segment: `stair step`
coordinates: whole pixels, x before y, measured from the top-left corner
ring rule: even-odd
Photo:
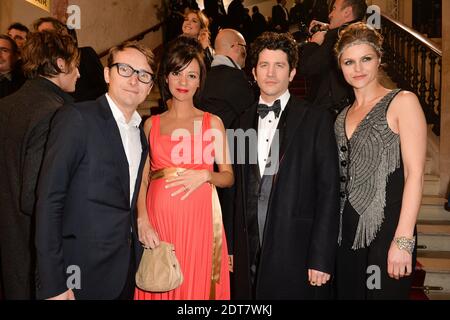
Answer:
[[[443,221],[439,220],[420,220],[417,222],[418,240],[418,245],[426,247],[421,250],[436,251],[450,251],[450,221],[448,220]]]
[[[427,174],[424,178],[424,183],[423,194],[426,195],[439,195],[440,191],[440,177],[435,175],[431,175]]]
[[[429,203],[435,200],[436,204],[422,204],[419,212],[418,219],[421,220],[429,220],[446,221],[450,221],[450,212],[446,211],[444,208],[444,204],[447,200],[443,199],[446,201],[441,201],[437,199],[433,200],[425,201]]]
[[[427,297],[431,300],[450,300],[450,292],[431,292],[427,294]]]
[[[448,220],[418,220],[417,223],[417,228],[419,233],[427,234],[431,235],[435,235],[450,236],[450,221]]]
[[[421,246],[425,246],[424,250],[419,248],[420,252],[421,250],[438,251],[450,251],[450,236],[435,235],[423,234],[420,233],[417,235],[418,239],[418,245]]]
[[[447,199],[440,196],[434,195],[424,195],[422,199],[422,205],[433,205],[443,207],[443,206],[447,201]]]
[[[426,175],[430,175],[433,174],[434,169],[433,166],[433,159],[431,157],[427,157],[426,159],[425,168],[425,173]]]
[[[450,251],[430,251],[418,251],[417,258],[421,265],[422,265],[422,269],[426,271],[426,275],[424,285],[434,287],[441,287],[444,289],[441,291],[437,291],[440,293],[450,293]]]
[[[442,288],[442,290],[433,290],[433,292],[440,293],[450,293],[450,274],[448,274],[437,272],[429,272],[427,271],[424,285],[427,286],[431,287]]]
[[[428,273],[440,273],[447,274],[450,280],[450,251],[431,251],[425,250],[427,251],[418,251],[417,258],[421,264],[423,269]],[[430,283],[425,285],[431,285]]]

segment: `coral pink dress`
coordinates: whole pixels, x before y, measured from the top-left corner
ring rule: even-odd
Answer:
[[[180,264],[184,278],[182,285],[176,289],[168,292],[160,293],[145,292],[137,288],[135,294],[135,300],[206,300],[210,299],[213,247],[212,194],[212,186],[206,183],[196,190],[185,200],[180,200],[184,193],[175,197],[170,197],[178,188],[165,189],[165,179],[159,179],[150,181],[147,197],[147,206],[150,222],[157,232],[161,240],[174,244],[175,252]],[[172,141],[170,136],[160,134],[160,117],[156,116],[152,118],[152,126],[149,137],[151,168],[152,172],[167,168],[181,168],[199,170],[205,169],[213,171],[213,164],[204,162],[203,151],[209,146],[207,150],[211,150],[211,141],[203,141],[201,134],[189,138],[192,150],[188,164],[173,164],[173,151],[180,145],[180,141]],[[220,300],[230,299],[230,290],[227,247],[225,233],[222,225],[222,241],[220,278],[219,283],[215,285],[215,299]],[[210,113],[205,113],[203,118],[202,133],[209,129],[210,123]],[[197,146],[201,145],[201,149]]]

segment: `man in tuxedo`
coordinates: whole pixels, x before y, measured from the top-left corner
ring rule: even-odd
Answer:
[[[136,43],[127,43],[111,49],[104,75],[109,86],[108,93],[97,100],[64,106],[57,114],[53,122],[38,188],[36,245],[38,264],[38,298],[74,299],[132,299],[135,287],[134,276],[143,250],[137,238],[136,215],[136,202],[143,165],[148,151],[145,135],[140,125],[141,119],[136,110],[150,92],[153,85],[155,67],[152,51]]]
[[[234,241],[234,268],[233,299],[305,299],[328,298],[330,293],[329,281],[334,268],[335,255],[337,246],[339,218],[339,183],[337,149],[334,134],[332,117],[324,111],[311,107],[290,95],[288,88],[296,73],[298,50],[295,40],[288,34],[266,33],[256,39],[252,45],[251,56],[254,76],[261,91],[259,102],[251,107],[240,117],[239,126],[251,137],[249,142],[245,141],[245,159],[238,159],[236,178],[236,195],[233,233]],[[251,132],[257,132],[257,137],[252,139]]]
[[[300,54],[300,59],[299,70],[300,74],[306,77],[310,87],[308,93],[307,100],[313,103],[315,106],[324,108],[329,110],[333,113],[337,113],[352,102],[354,98],[353,90],[347,83],[338,67],[334,52],[334,47],[338,39],[340,30],[351,23],[358,21],[363,20],[366,13],[367,7],[365,0],[336,0],[329,16],[330,23],[328,24],[319,21],[313,20],[310,25],[310,31],[318,24],[322,30],[313,34],[307,44],[303,45]]]
[[[273,6],[272,9],[272,22],[274,30],[274,31],[282,33],[290,31],[289,30],[289,16],[287,8],[285,6],[287,2],[286,0],[277,0],[277,5]]]

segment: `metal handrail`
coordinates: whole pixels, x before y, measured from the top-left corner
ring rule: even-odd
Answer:
[[[139,33],[134,36],[129,38],[122,42],[120,43],[123,43],[131,41],[139,41],[143,39],[148,33],[158,31],[162,26],[165,22],[166,21],[163,21]],[[111,48],[105,50],[98,54],[100,59],[101,59],[106,56],[109,52]]]

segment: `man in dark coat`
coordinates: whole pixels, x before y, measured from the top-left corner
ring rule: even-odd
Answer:
[[[253,6],[252,9],[252,34],[251,38],[249,42],[253,42],[254,38],[255,39],[261,34],[266,31],[267,31],[268,26],[267,25],[267,21],[264,15],[262,15],[259,11],[259,7],[257,6]]]
[[[224,7],[223,0],[205,0],[204,2],[205,12],[208,18],[212,19],[210,26],[211,36],[211,40],[214,41],[218,33],[219,29],[223,28],[226,24],[226,11]]]
[[[73,92],[79,75],[77,67],[78,63],[78,49],[70,36],[57,34],[52,32],[31,35],[23,49],[23,56],[26,74],[30,79],[16,92],[0,101],[0,171],[2,175],[0,182],[0,246],[1,276],[6,299],[34,299],[34,281],[35,271],[33,238],[34,234],[34,222],[35,192],[51,121],[56,111],[64,104],[73,100],[67,92]]]
[[[367,9],[366,0],[336,0],[332,11],[329,16],[330,21],[329,25],[318,21],[312,20],[310,27],[310,31],[315,25],[320,25],[322,30],[315,33],[307,44],[303,45],[300,54],[300,59],[299,70],[300,74],[306,77],[309,85],[307,100],[311,102],[318,107],[322,107],[336,113],[351,103],[354,98],[353,91],[346,81],[338,67],[334,52],[334,47],[338,39],[339,31],[350,23],[363,19]]]
[[[211,68],[208,72],[204,88],[202,92],[201,107],[203,110],[214,114],[221,118],[226,129],[232,128],[235,121],[254,101],[254,95],[249,81],[242,68],[244,68],[247,54],[246,49],[246,42],[242,34],[232,29],[224,29],[219,32],[215,42],[215,49],[216,53]]]
[[[283,33],[289,31],[289,14],[287,9],[285,6],[287,1],[285,0],[277,0],[277,5],[273,6],[272,9],[272,23],[274,30],[274,31]]]
[[[79,299],[132,299],[135,288],[135,273],[142,254],[142,247],[137,236],[136,204],[143,166],[148,150],[145,134],[140,126],[141,119],[136,109],[145,99],[153,86],[154,60],[151,51],[136,43],[126,43],[112,49],[104,72],[106,81],[109,85],[108,93],[96,100],[65,106],[57,113],[53,121],[38,187],[38,200],[36,206],[36,240],[39,282],[37,286],[38,299],[52,298],[64,300]],[[70,281],[73,275],[79,280]]]
[[[101,96],[107,92],[107,86],[104,80],[103,73],[103,67],[97,54],[92,47],[79,47],[80,57],[79,71],[81,76],[77,83],[75,92],[71,93],[72,96],[76,102],[78,102],[94,100]],[[75,29],[70,30],[57,19],[50,17],[43,17],[34,22],[34,30],[41,32],[45,30],[56,30],[57,32],[70,34],[74,39],[78,45],[77,35]]]
[[[243,26],[245,15],[246,14],[245,9],[243,5],[244,0],[233,0],[228,7],[228,12],[227,16],[228,26],[231,28],[236,30],[240,32],[243,32]]]
[[[339,182],[337,150],[331,115],[320,109],[309,107],[306,103],[291,96],[288,89],[289,82],[295,77],[298,58],[298,49],[295,40],[289,34],[265,33],[254,41],[251,52],[253,73],[261,90],[260,102],[247,110],[239,119],[239,125],[251,138],[245,144],[245,159],[237,158],[235,214],[233,232],[234,242],[234,268],[233,299],[305,299],[328,298],[330,293],[329,280],[333,272],[337,245],[339,218]],[[242,135],[237,135],[236,147],[242,150]],[[257,133],[256,139],[252,133]]]

